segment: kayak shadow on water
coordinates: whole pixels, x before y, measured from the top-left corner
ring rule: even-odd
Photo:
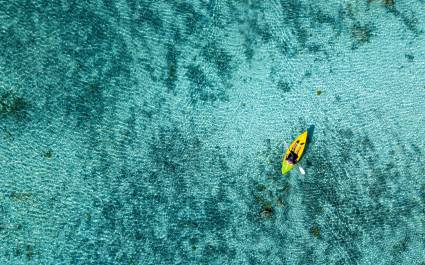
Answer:
[[[306,145],[304,151],[304,153],[308,153],[307,152],[310,146],[310,144],[312,141],[314,133],[315,127],[315,125],[310,125],[308,129],[307,128],[308,133]]]

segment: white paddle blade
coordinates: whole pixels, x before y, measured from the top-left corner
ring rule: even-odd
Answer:
[[[305,170],[301,167],[299,167],[299,170],[301,174],[305,175]]]

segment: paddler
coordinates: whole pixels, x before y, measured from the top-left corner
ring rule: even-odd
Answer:
[[[286,160],[288,164],[293,165],[297,162],[298,156],[296,149],[297,149],[299,141],[297,141],[293,146],[293,147],[290,151],[290,152],[287,157]],[[299,152],[299,149],[298,150]]]

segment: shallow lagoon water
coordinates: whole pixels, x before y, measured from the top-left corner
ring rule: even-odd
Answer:
[[[0,264],[425,264],[425,181],[424,177],[425,117],[425,3],[421,1],[269,1],[185,1],[180,2],[110,1],[91,2],[0,1],[0,199]],[[295,171],[283,177],[279,172],[284,145],[313,124],[315,128],[310,146],[301,163],[307,172],[304,176]]]

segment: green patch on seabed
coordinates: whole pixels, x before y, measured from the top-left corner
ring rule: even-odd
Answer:
[[[28,102],[20,95],[15,91],[13,90],[9,90],[7,91],[1,91],[3,92],[0,96],[0,118],[9,117],[13,117],[17,119],[22,119],[26,117],[27,115],[27,110],[29,106]]]

